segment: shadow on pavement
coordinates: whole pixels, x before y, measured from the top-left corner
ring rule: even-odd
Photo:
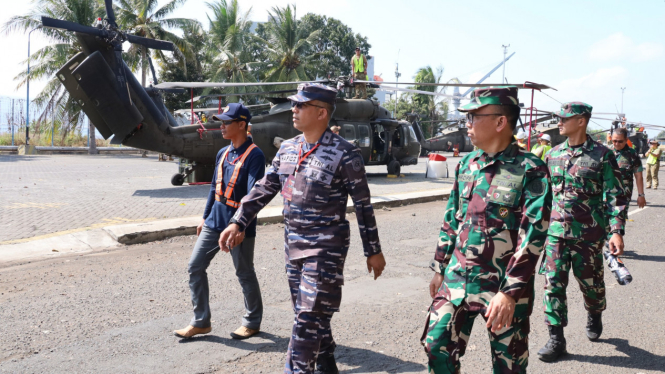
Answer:
[[[426,370],[426,366],[420,363],[402,360],[376,351],[365,349],[338,345],[335,352],[336,361],[340,364],[352,367],[352,369],[344,370],[345,373],[362,373],[385,372],[398,373],[420,371]],[[182,339],[178,342],[183,344],[201,341],[219,343],[227,346],[245,350],[261,352],[280,352],[286,354],[289,342],[289,338],[282,337],[261,331],[256,337],[269,340],[269,342],[264,341],[253,343],[253,339],[243,340],[236,340],[229,338],[212,335],[199,336],[189,339]],[[423,362],[426,358],[423,354]]]
[[[639,255],[641,254],[631,251],[625,251],[623,256],[621,257],[623,258],[631,260],[645,261],[658,262],[665,262],[665,256]]]
[[[584,362],[596,363],[613,367],[621,367],[633,369],[649,369],[662,370],[665,366],[665,356],[659,356],[652,353],[641,348],[635,347],[629,344],[628,340],[624,339],[611,338],[604,340],[602,339],[598,342],[614,345],[617,351],[618,351],[629,357],[611,356],[592,356],[572,354],[566,355],[564,360],[572,360]]]
[[[163,188],[144,190],[136,190],[132,196],[137,196],[155,198],[194,198],[196,199],[207,198],[210,188],[210,184],[205,185],[182,186],[167,188]]]

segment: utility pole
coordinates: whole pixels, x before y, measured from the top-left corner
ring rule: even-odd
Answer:
[[[624,113],[623,109],[624,111],[623,102],[624,92],[626,88],[627,87],[621,87],[622,93],[622,99],[621,104],[622,102],[621,110],[622,115]]]
[[[398,63],[396,63],[395,78],[396,76],[396,83],[398,83],[399,78],[401,75],[398,70]],[[397,111],[398,93],[396,89],[395,93],[396,97],[395,104],[395,118],[397,118]],[[398,87],[396,84],[396,88]]]
[[[505,65],[507,52],[507,48],[510,47],[510,44],[506,45],[502,45],[503,50],[504,49],[503,68],[502,79],[501,83],[503,84],[505,81]]]
[[[28,57],[27,80],[27,95],[26,99],[27,103],[26,102],[27,107],[26,114],[26,144],[25,142],[26,148],[29,144],[29,128],[30,122],[29,124],[30,115],[29,108],[30,102],[29,95],[30,73],[30,37],[32,32],[41,27],[41,24],[31,30],[28,34]]]

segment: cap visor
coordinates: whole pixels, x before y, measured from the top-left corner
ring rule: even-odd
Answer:
[[[287,97],[288,100],[296,102],[307,102],[313,100],[301,94],[295,94],[297,95],[292,95]]]
[[[217,114],[213,116],[212,119],[218,121],[226,121],[233,120],[235,119],[225,114]]]
[[[471,101],[471,102],[458,108],[458,111],[462,112],[466,112],[479,109],[489,104],[480,104],[474,101]]]

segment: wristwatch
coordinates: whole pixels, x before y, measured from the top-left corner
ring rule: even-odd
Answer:
[[[243,232],[244,231],[246,227],[242,223],[238,222],[235,218],[231,218],[229,222],[229,224],[235,224],[239,226],[241,232]]]
[[[640,193],[639,192],[638,197],[645,197],[645,194],[644,193]]]

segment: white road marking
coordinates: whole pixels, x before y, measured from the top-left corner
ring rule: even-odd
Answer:
[[[649,208],[649,206],[645,206],[644,208],[638,208],[628,212],[628,216],[632,215],[633,214],[641,212]]]

